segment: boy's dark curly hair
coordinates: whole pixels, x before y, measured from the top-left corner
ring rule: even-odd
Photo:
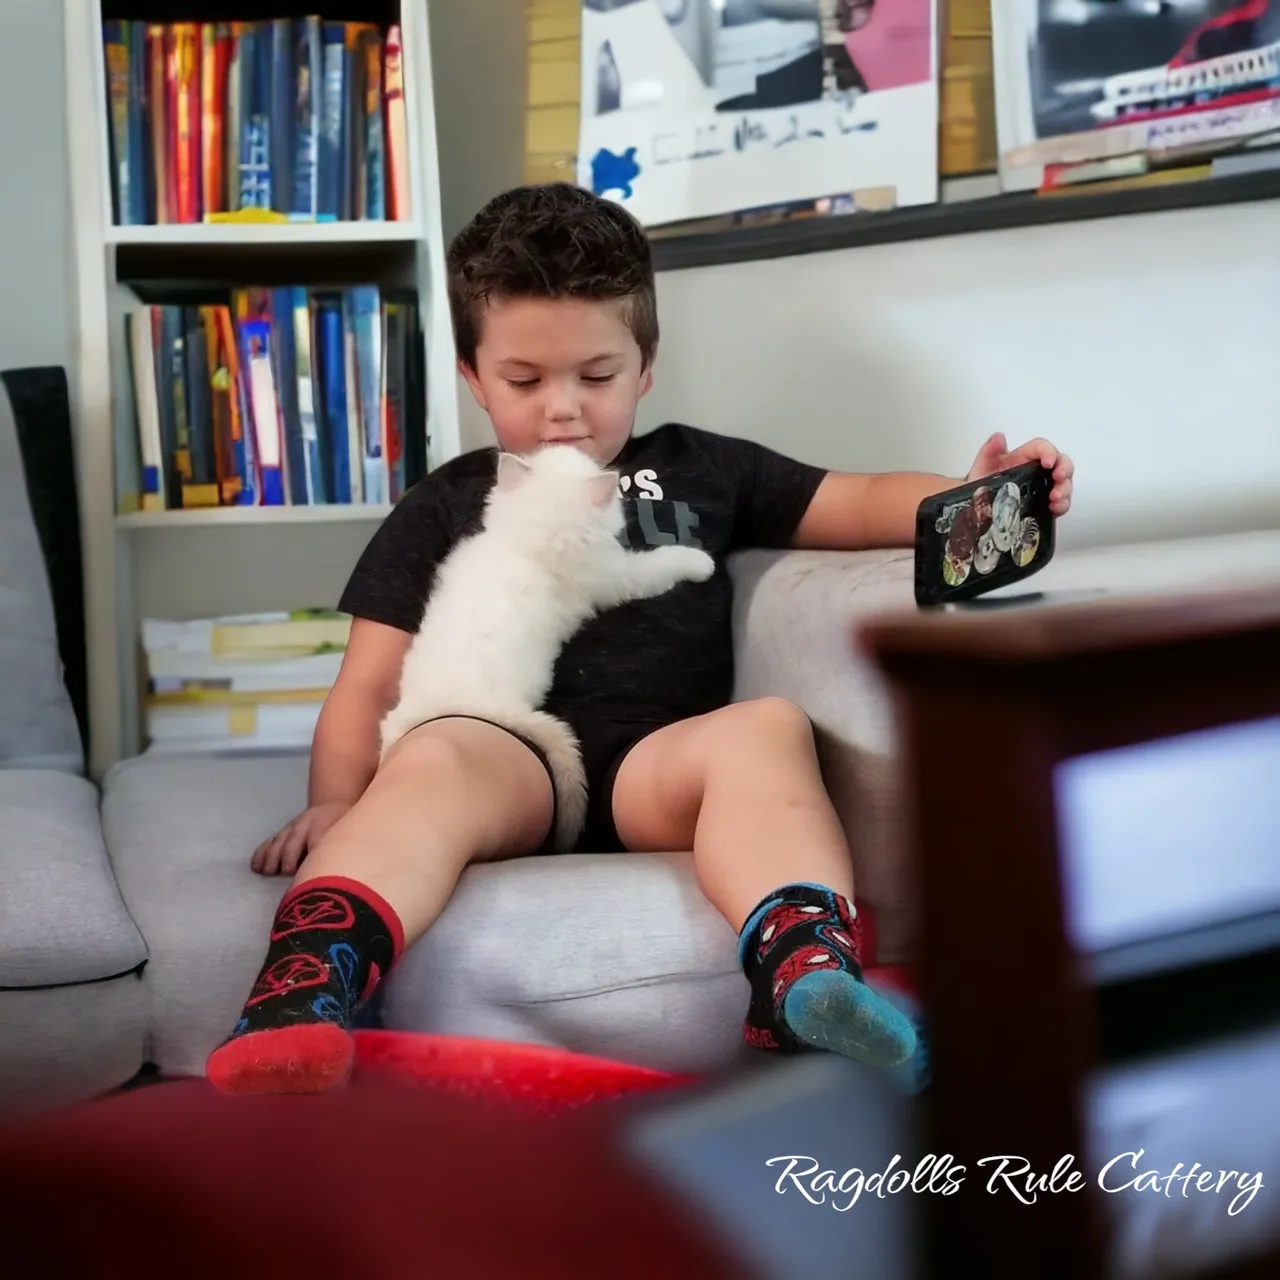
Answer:
[[[458,355],[463,363],[474,370],[483,311],[490,298],[562,298],[623,300],[625,321],[640,347],[645,367],[653,360],[659,337],[652,258],[649,242],[639,223],[621,207],[569,183],[517,187],[492,199],[454,239],[447,254],[448,289]]]

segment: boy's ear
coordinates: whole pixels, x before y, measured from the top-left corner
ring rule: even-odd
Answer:
[[[531,468],[528,462],[517,455],[505,452],[498,454],[496,484],[499,491],[509,491],[517,487],[530,474]]]
[[[605,471],[601,475],[593,477],[589,483],[590,499],[594,506],[602,508],[607,505],[618,488],[619,476],[616,471]]]
[[[481,409],[487,412],[488,408],[486,399],[477,374],[475,370],[463,360],[459,359],[458,368],[468,385],[474,398]]]
[[[654,369],[657,353],[656,348],[642,372],[637,397],[642,398],[651,391],[654,383]]]

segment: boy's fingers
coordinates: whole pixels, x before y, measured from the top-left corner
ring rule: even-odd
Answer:
[[[296,871],[307,849],[307,829],[301,823],[292,829],[284,842],[280,858],[280,873],[292,876]]]
[[[264,853],[262,861],[262,875],[273,875],[278,874],[283,832],[274,837],[269,843]]]

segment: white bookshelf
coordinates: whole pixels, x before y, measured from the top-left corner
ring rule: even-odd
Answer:
[[[315,279],[326,246],[342,257],[348,273],[363,253],[370,256],[369,282],[417,288],[425,343],[429,469],[460,452],[456,365],[446,294],[436,124],[428,11],[422,0],[402,0],[399,5],[408,119],[411,219],[402,222],[224,223],[124,227],[113,224],[102,34],[103,0],[63,0],[71,178],[76,347],[71,380],[84,560],[91,736],[89,765],[93,777],[141,749],[137,641],[142,613],[187,617],[260,608],[331,604],[388,506],[242,507],[117,514],[114,469],[115,414],[133,409],[122,315],[139,301],[117,271],[121,251],[135,273],[152,250],[170,260],[175,252],[219,280],[234,275],[244,252],[243,284],[258,283],[252,272],[266,253],[276,273],[291,252],[299,252],[298,284]],[[276,17],[270,5],[225,16]],[[175,2],[164,21],[182,21],[183,6]],[[109,16],[142,16],[116,6]],[[298,589],[327,598],[294,599]]]
[[[356,245],[422,241],[423,226],[416,220],[382,222],[173,224],[138,226],[107,225],[104,243],[111,245],[214,247],[221,246],[267,245],[287,249],[294,245]]]
[[[281,507],[246,506],[152,512],[134,512],[115,516],[116,530],[137,530],[258,525],[358,522],[380,522],[392,509],[391,504],[351,504],[345,505],[287,506]]]

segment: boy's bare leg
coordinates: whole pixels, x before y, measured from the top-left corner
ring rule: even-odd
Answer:
[[[628,849],[658,851],[691,848],[702,891],[740,935],[740,957],[754,990],[745,1028],[748,1041],[763,1047],[819,1046],[886,1067],[907,1061],[917,1047],[911,1022],[892,1004],[862,983],[850,853],[840,824],[823,784],[810,723],[801,709],[783,699],[769,698],[737,704],[654,731],[627,754],[616,774],[612,810],[620,838]]]
[[[329,831],[304,862],[273,923],[266,961],[231,1037],[210,1056],[206,1072],[217,1087],[229,1092],[311,1092],[342,1082],[350,1070],[354,1047],[346,1030],[351,1017],[406,947],[422,935],[445,907],[466,864],[529,853],[541,846],[551,827],[554,806],[551,782],[539,758],[516,738],[491,724],[458,718],[438,721],[414,730],[392,749],[360,800]]]
[[[542,846],[553,818],[553,794],[548,773],[536,756],[511,734],[483,721],[454,718],[436,721],[414,730],[393,747],[359,802],[333,826],[299,868],[294,886],[319,877],[344,876],[358,880],[382,896],[400,917],[406,947],[418,939],[442,911],[467,863],[524,855]]]

